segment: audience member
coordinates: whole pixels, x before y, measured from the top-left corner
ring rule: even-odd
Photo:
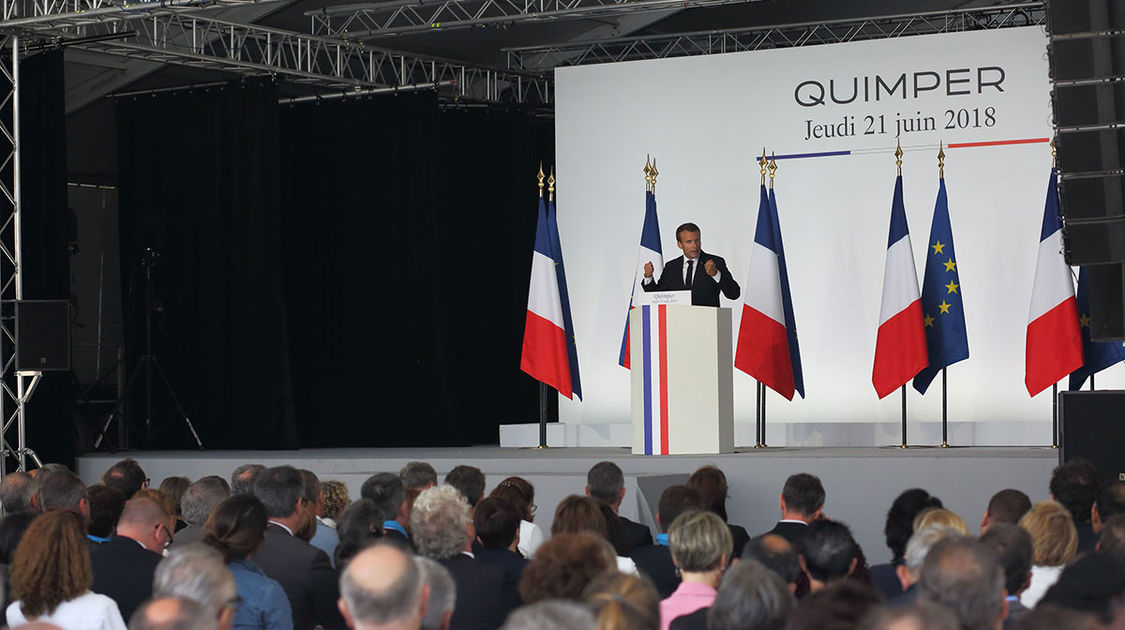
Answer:
[[[309,511],[307,519],[313,529],[313,534],[308,542],[313,546],[324,551],[329,558],[334,567],[335,550],[340,542],[336,528],[325,525],[322,518],[324,508],[325,498],[321,483],[315,474],[307,470],[302,470],[302,474],[305,478],[306,488],[305,495],[309,502],[308,507]]]
[[[504,574],[504,592],[512,598],[507,607],[513,610],[523,604],[518,598],[518,587],[524,568],[528,561],[516,551],[519,533],[520,516],[513,505],[499,498],[489,497],[482,500],[473,512],[473,522],[476,538],[480,548],[474,554],[477,560],[500,568]]]
[[[310,630],[317,624],[329,629],[340,628],[344,625],[336,604],[338,597],[337,576],[326,554],[321,550],[296,537],[295,533],[304,518],[304,482],[301,472],[290,466],[280,466],[261,471],[254,481],[254,495],[265,505],[268,521],[263,544],[251,558],[267,576],[277,581],[285,591],[290,603],[295,630]]]
[[[858,546],[847,526],[842,523],[822,518],[810,524],[800,542],[800,560],[802,570],[808,575],[810,583],[810,592],[816,592],[824,588],[829,582],[841,579],[853,574],[858,564]]]
[[[690,510],[706,510],[704,502],[698,491],[683,485],[675,485],[667,488],[662,492],[658,505],[656,520],[662,532],[655,537],[655,544],[642,546],[634,549],[631,556],[639,572],[647,576],[655,585],[661,599],[668,597],[679,585],[681,580],[669,550],[667,528],[681,514]]]
[[[250,494],[254,494],[254,484],[257,477],[262,471],[266,470],[265,466],[261,464],[246,464],[238,466],[232,473],[230,485],[232,495]]]
[[[252,495],[235,495],[225,500],[214,509],[202,528],[205,534],[201,542],[217,550],[234,580],[241,602],[233,617],[234,627],[240,630],[288,630],[293,628],[292,608],[281,584],[266,575],[250,558],[264,543],[268,519],[266,509],[260,500]]]
[[[618,556],[628,556],[637,547],[653,544],[652,536],[648,527],[620,516],[619,512],[625,493],[624,475],[619,466],[612,462],[604,461],[596,464],[588,470],[585,494],[607,508],[602,515],[611,518],[606,523],[611,543],[616,550]]]
[[[519,588],[523,601],[530,604],[543,600],[556,599],[580,600],[583,592],[594,578],[603,573],[615,570],[616,564],[613,549],[602,537],[587,533],[564,533],[554,535],[543,544],[525,568]]]
[[[415,461],[410,461],[398,473],[405,489],[424,490],[437,485],[437,475],[435,469],[429,464],[425,462]]]
[[[450,572],[456,585],[457,596],[451,623],[452,630],[472,630],[480,628],[494,628],[500,625],[512,609],[510,604],[518,600],[518,596],[507,591],[502,568],[475,560],[469,553],[474,535],[470,509],[461,491],[451,485],[441,485],[423,491],[415,501],[410,522],[415,545],[420,555],[436,560]]]
[[[1091,522],[1092,514],[1098,494],[1099,485],[1096,467],[1088,460],[1081,457],[1065,462],[1053,470],[1049,485],[1051,498],[1062,505],[1071,515],[1077,536],[1077,553],[1093,552],[1096,544],[1096,538]]]
[[[896,607],[884,607],[876,609],[862,620],[860,627],[864,630],[962,630],[956,617],[951,611],[943,606],[927,601],[917,601],[908,605]]]
[[[576,533],[583,532],[592,533],[600,536],[612,545],[613,541],[607,518],[615,518],[614,514],[605,506],[586,496],[570,495],[558,504],[551,528],[552,535],[563,533]],[[637,567],[631,558],[617,555],[617,569],[627,573],[637,573]]]
[[[1062,505],[1054,501],[1042,501],[1035,504],[1019,523],[1031,535],[1033,546],[1033,558],[1032,575],[1030,583],[1020,597],[1021,603],[1028,608],[1034,608],[1039,599],[1058,578],[1064,565],[1075,556],[1078,542],[1076,530],[1069,511]]]
[[[410,514],[406,507],[404,487],[400,477],[392,473],[378,473],[367,479],[361,487],[361,497],[372,501],[380,513],[385,536],[401,545],[410,546],[410,538],[408,530]]]
[[[181,503],[184,493],[191,484],[191,480],[185,476],[172,476],[163,479],[158,489],[168,495],[172,503],[175,507],[175,515],[177,519],[177,523],[174,532],[177,533],[188,525],[183,518]]]
[[[168,556],[160,562],[154,574],[153,593],[154,598],[169,597],[180,597],[200,603],[210,618],[215,620],[219,630],[231,630],[239,600],[239,594],[234,577],[224,564],[223,558],[214,548],[201,544],[194,544],[171,551]]]
[[[593,579],[582,594],[583,600],[595,615],[597,630],[656,630],[659,626],[659,597],[656,590],[650,582],[638,576],[617,572],[607,572]]]
[[[4,514],[9,515],[18,512],[32,510],[32,496],[35,490],[34,479],[27,473],[20,470],[5,474],[0,481],[0,504],[3,508]]]
[[[1030,584],[1032,560],[1032,540],[1027,531],[1017,525],[1001,522],[993,522],[980,538],[980,542],[990,546],[996,551],[1004,573],[1007,611],[1004,627],[1008,630],[1028,609],[1020,603],[1019,596]]]
[[[321,488],[324,495],[321,523],[335,528],[339,517],[351,502],[346,485],[338,480],[326,480],[321,483]]]
[[[340,517],[337,529],[340,542],[335,551],[334,561],[337,570],[342,570],[350,560],[362,550],[384,539],[383,519],[384,511],[376,506],[370,499],[362,498],[351,503]],[[387,538],[388,543],[402,545],[401,539]]]
[[[174,547],[195,543],[201,541],[206,533],[204,525],[215,508],[232,495],[230,488],[225,479],[212,475],[203,477],[188,486],[181,496],[180,503],[182,516],[187,526],[175,533]]]
[[[1105,628],[1125,628],[1125,559],[1099,554],[1094,554],[1080,558],[1065,568],[1057,581],[1040,600],[1040,606],[1053,605],[1094,615]]]
[[[42,511],[61,510],[69,510],[80,514],[87,519],[89,515],[89,504],[85,494],[86,487],[83,481],[75,474],[68,469],[45,476],[42,483],[38,483],[39,495],[39,500]]]
[[[542,544],[544,537],[542,529],[533,521],[537,507],[534,501],[535,493],[533,485],[521,477],[509,477],[501,481],[489,496],[505,500],[514,505],[521,517],[519,536],[518,551],[526,558],[532,557],[538,546]]]
[[[7,623],[13,627],[35,621],[55,624],[67,630],[124,630],[124,621],[113,600],[103,595],[90,592],[91,584],[90,558],[85,541],[82,516],[68,511],[53,511],[37,517],[31,524],[14,554],[10,576],[12,602],[6,610]]]
[[[88,543],[91,547],[108,543],[116,530],[116,525],[124,508],[125,502],[124,496],[119,490],[98,484],[87,487],[85,492],[87,503],[89,507],[89,515],[87,523],[87,537]]]
[[[999,629],[1003,620],[1005,609],[1004,574],[995,551],[989,546],[966,536],[954,536],[938,541],[924,561],[919,587],[919,598],[946,606],[956,615],[963,629]]]
[[[455,467],[445,476],[444,483],[452,486],[462,493],[472,510],[483,497],[485,485],[485,475],[479,468],[465,465],[460,465]]]
[[[1013,630],[1104,630],[1095,617],[1091,615],[1072,610],[1050,605],[1041,605],[1026,614],[1014,625]]]
[[[917,598],[916,584],[920,578],[925,559],[936,543],[948,537],[963,535],[953,528],[941,525],[933,525],[923,529],[912,535],[907,544],[903,562],[896,569],[896,576],[900,582],[900,594],[888,599],[888,603],[893,606],[903,606],[914,602]]]
[[[746,530],[741,525],[730,525],[726,508],[726,499],[728,498],[729,488],[726,476],[720,468],[710,465],[706,465],[694,471],[687,481],[685,485],[698,491],[704,502],[705,508],[717,514],[727,523],[731,531],[733,546],[733,557],[737,558],[741,556],[744,547],[750,538]]]
[[[101,478],[101,484],[120,490],[127,501],[132,498],[135,493],[148,486],[149,481],[144,471],[136,461],[129,457],[114,464],[104,472]]]
[[[0,625],[7,625],[2,617],[7,608],[11,604],[10,567],[15,552],[32,521],[38,516],[38,512],[22,511],[9,514],[0,519],[0,601]]]
[[[216,620],[208,615],[203,606],[192,600],[180,597],[163,597],[146,601],[129,620],[128,630],[213,630],[217,628]]]
[[[935,526],[942,526],[951,528],[955,530],[961,535],[966,536],[970,535],[967,525],[961,517],[955,513],[944,508],[929,508],[918,513],[914,522],[914,531],[919,531],[928,527]]]
[[[798,580],[802,573],[799,560],[799,554],[785,538],[775,534],[764,534],[748,541],[741,557],[742,561],[751,560],[756,561],[772,571],[787,584],[791,594],[795,593]]]
[[[724,570],[731,559],[732,543],[729,529],[719,516],[709,511],[690,511],[682,514],[674,520],[669,528],[669,545],[673,561],[681,574],[682,582],[670,596],[661,601],[660,608],[661,630],[667,630],[673,619],[711,605]]]
[[[526,606],[514,612],[500,630],[595,630],[596,626],[595,620],[589,608],[574,602],[558,600],[545,600]]]
[[[1099,493],[1092,513],[1091,524],[1095,533],[1100,533],[1103,523],[1107,520],[1119,514],[1125,514],[1125,481],[1115,480],[1103,487]]]
[[[415,561],[429,590],[429,597],[421,626],[422,630],[449,630],[456,599],[456,586],[451,575],[447,569],[437,562],[429,558],[418,556]]]
[[[167,494],[157,489],[145,487],[135,493],[132,498],[146,498],[158,503],[168,516],[169,531],[174,534],[175,516],[175,507]]]
[[[858,581],[849,579],[835,582],[827,587],[800,600],[787,621],[785,626],[786,630],[857,630],[863,618],[877,609],[879,602],[879,595],[872,586]]]
[[[310,544],[317,531],[317,518],[320,500],[319,480],[315,474],[306,469],[297,469],[302,477],[302,489],[301,518],[294,532],[296,537]],[[331,563],[331,554],[327,553]]]
[[[33,492],[30,500],[33,510],[38,511],[44,511],[41,494],[43,485],[56,473],[72,473],[65,465],[54,463],[42,464],[40,468],[29,471],[29,473],[33,478]]]
[[[340,579],[340,609],[349,627],[353,630],[418,630],[421,626],[429,594],[429,590],[413,557],[391,545],[377,545],[360,552],[348,565]]]
[[[897,568],[902,565],[907,543],[914,531],[913,523],[917,514],[926,509],[934,507],[943,507],[941,500],[920,488],[911,488],[898,495],[887,512],[884,529],[885,542],[892,554],[891,563],[875,565],[870,568],[872,584],[886,600],[902,593],[902,585],[897,573]]]
[[[1018,524],[1020,520],[1031,508],[1031,502],[1028,496],[1021,491],[1014,489],[1005,489],[994,494],[990,500],[980,525],[980,531],[982,535],[986,533],[989,527],[998,523]]]
[[[807,530],[808,524],[822,516],[826,493],[818,477],[805,473],[798,473],[788,477],[784,484],[779,500],[781,519],[770,533],[780,535],[796,547],[800,549],[800,543]]]
[[[1125,558],[1125,514],[1119,514],[1110,518],[1102,524],[1101,531],[1097,548],[1098,553],[1113,555]]]
[[[90,549],[93,580],[91,588],[94,592],[108,596],[116,602],[123,619],[129,619],[140,604],[151,597],[154,572],[164,550],[172,540],[170,517],[161,504],[145,496],[137,496],[126,502],[117,524],[116,533],[108,542]]]
[[[789,588],[776,573],[754,560],[745,560],[732,566],[723,577],[714,600],[711,606],[674,620],[671,625],[672,630],[782,630],[795,604],[795,600]]]

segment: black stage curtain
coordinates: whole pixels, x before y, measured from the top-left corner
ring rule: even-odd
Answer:
[[[122,98],[116,104],[123,301],[131,373],[137,369],[145,338],[145,250],[149,247],[159,255],[153,267],[153,349],[172,389],[208,448],[289,448],[297,446],[295,426],[288,402],[282,252],[282,223],[279,211],[277,90],[271,83]],[[155,447],[193,445],[185,423],[178,417],[159,378],[153,380]],[[144,446],[143,372],[131,391],[129,421],[134,428],[129,446]]]

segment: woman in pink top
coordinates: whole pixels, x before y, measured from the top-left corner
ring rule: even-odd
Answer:
[[[668,630],[671,620],[711,605],[716,595],[717,588],[731,555],[733,545],[730,530],[719,516],[711,512],[690,511],[682,514],[674,520],[668,530],[670,552],[674,563],[680,572],[682,581],[678,588],[660,604],[660,630]]]

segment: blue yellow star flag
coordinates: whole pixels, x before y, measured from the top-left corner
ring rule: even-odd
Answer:
[[[968,358],[969,354],[961,288],[955,253],[944,178],[941,178],[929,238],[921,299],[924,326],[930,362],[913,380],[913,387],[923,395],[934,378],[944,367]]]
[[[1077,305],[1082,338],[1084,362],[1082,366],[1070,374],[1068,388],[1072,391],[1080,389],[1087,379],[1097,372],[1125,360],[1125,348],[1120,343],[1112,342],[1095,342],[1091,340],[1089,296],[1089,285],[1087,268],[1083,266],[1079,271],[1079,277],[1077,293]]]

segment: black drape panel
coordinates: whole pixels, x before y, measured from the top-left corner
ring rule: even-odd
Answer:
[[[154,299],[153,349],[172,387],[207,447],[275,448],[296,446],[296,431],[287,400],[281,226],[278,191],[277,95],[275,86],[267,84],[125,98],[117,102],[122,280],[127,344],[133,369],[144,347],[145,275],[141,260],[146,247],[160,253],[152,270]],[[163,426],[154,445],[183,447],[192,444],[183,423],[174,413],[158,379],[153,388],[157,409],[152,418]],[[145,420],[140,398],[143,381],[134,386],[129,417],[136,428]],[[133,434],[134,446],[143,446],[143,431]]]

